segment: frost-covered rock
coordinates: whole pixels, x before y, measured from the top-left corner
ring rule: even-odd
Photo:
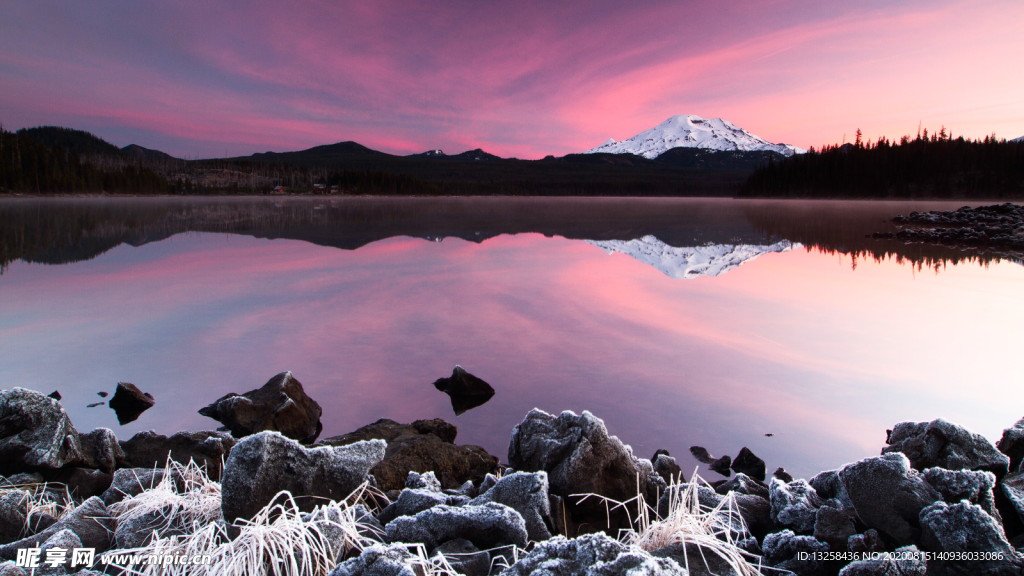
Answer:
[[[1000,489],[1005,497],[1009,501],[1020,520],[1024,522],[1024,473],[1014,473],[1006,475],[1000,483]]]
[[[981,558],[958,560],[933,560],[929,562],[929,573],[954,575],[983,574],[1020,574],[1024,566],[1024,558],[1018,556],[1013,546],[1006,540],[1001,526],[979,506],[965,501],[952,505],[939,501],[921,510],[920,519],[922,529],[921,548],[931,552],[958,552],[1000,554],[1002,559],[992,560]]]
[[[125,456],[113,431],[107,428],[97,428],[90,432],[80,435],[84,466],[101,470],[107,474],[113,474],[119,463],[123,461]]]
[[[747,447],[743,447],[732,463],[732,470],[738,474],[743,474],[759,482],[764,482],[766,475],[766,463],[758,457]]]
[[[820,497],[827,500],[836,500],[840,502],[842,508],[847,508],[854,507],[840,479],[838,470],[830,470],[818,474],[811,478],[809,483],[815,490]]]
[[[164,468],[169,460],[184,464],[194,461],[201,466],[205,467],[210,478],[215,479],[221,478],[221,464],[237,441],[228,433],[211,431],[185,432],[178,432],[169,437],[151,430],[135,434],[130,440],[118,442],[124,453],[124,461],[120,466],[135,468]]]
[[[882,454],[898,452],[905,454],[915,469],[922,471],[928,468],[937,467],[952,470],[984,470],[989,471],[1000,477],[1008,471],[1010,459],[1002,453],[985,437],[942,419],[937,419],[930,422],[904,422],[897,424],[889,434]]]
[[[440,482],[436,477],[433,471],[429,471],[422,474],[414,471],[410,471],[405,484],[405,488],[412,489],[423,489],[435,492],[442,492],[442,487]]]
[[[528,538],[525,523],[521,515],[510,507],[493,502],[478,506],[468,505],[459,507],[443,505],[432,507],[413,516],[404,516],[396,518],[387,524],[385,528],[388,542],[421,543],[429,550],[446,541],[458,538],[466,539],[482,550],[513,544],[525,548]]]
[[[685,478],[681,468],[673,457],[667,454],[659,454],[656,458],[652,460],[652,465],[654,472],[658,474],[667,484],[685,482]]]
[[[665,482],[655,473],[649,460],[637,458],[616,436],[609,436],[603,421],[585,410],[581,416],[567,410],[557,417],[534,408],[512,431],[508,457],[509,466],[517,471],[534,472],[547,471],[550,491],[564,498],[567,511],[573,522],[578,525],[586,524],[593,529],[609,528],[615,530],[630,526],[625,511],[612,511],[610,524],[605,504],[594,497],[583,500],[566,497],[581,494],[597,494],[623,503],[636,496],[638,484],[648,502],[654,502],[659,492],[664,490]]]
[[[12,490],[0,495],[0,544],[10,543],[24,536],[26,531],[26,522],[30,497],[29,493],[21,490]]]
[[[240,441],[232,450],[225,464],[222,485],[222,509],[225,520],[230,522],[238,518],[251,518],[274,498],[280,491],[287,490],[295,497],[302,509],[313,509],[316,497],[341,501],[366,481],[370,469],[383,459],[386,443],[380,440],[361,442],[347,446],[308,448],[276,432],[261,432]]]
[[[289,371],[276,374],[260,388],[241,394],[229,393],[208,406],[198,410],[200,414],[214,419],[224,424],[235,438],[240,438],[264,431],[277,431],[287,437],[305,444],[314,442],[322,429],[321,418],[322,410],[318,403],[306,394],[301,384]]]
[[[551,515],[547,474],[542,471],[533,473],[523,472],[516,472],[499,479],[493,487],[473,500],[471,504],[480,505],[490,502],[496,502],[510,507],[517,511],[524,519],[529,539],[535,541],[546,540],[552,536],[544,519]]]
[[[33,535],[0,547],[0,559],[14,559],[18,549],[36,547],[40,541],[44,541],[59,532],[66,529],[78,536],[84,547],[95,548],[97,552],[105,551],[110,547],[111,539],[115,526],[113,521],[102,502],[97,496],[88,499],[68,514],[49,527]]]
[[[900,545],[909,545],[915,542],[918,531],[918,515],[922,509],[941,498],[940,494],[926,482],[919,472],[911,468],[909,459],[903,453],[890,453],[877,457],[869,458],[844,466],[839,472],[839,478],[861,521],[870,528],[874,528],[886,538]]]
[[[860,553],[870,553],[881,552],[886,549],[885,544],[876,530],[872,529],[868,529],[862,534],[857,534],[850,537],[847,543],[847,550],[851,552]]]
[[[817,510],[822,506],[822,500],[806,481],[801,479],[786,483],[774,477],[769,484],[769,488],[771,508],[771,517],[777,526],[788,528],[799,534],[812,534],[814,530]]]
[[[54,566],[41,562],[40,568],[35,570],[33,576],[55,576],[67,574],[72,558],[72,550],[83,547],[81,539],[73,532],[67,529],[63,529],[52,535],[40,546],[40,557],[44,562],[47,556],[47,551],[56,548],[67,550],[65,562]]]
[[[28,573],[22,568],[17,566],[14,561],[2,561],[0,564],[0,576],[28,576]]]
[[[1024,461],[1024,418],[1015,423],[1012,427],[1004,430],[1001,438],[996,445],[998,449],[1010,458],[1009,471],[1014,472],[1019,470],[1022,461]]]
[[[996,483],[996,477],[991,472],[963,470],[948,470],[941,468],[928,468],[922,474],[923,479],[939,492],[943,500],[949,503],[955,503],[965,500],[978,505],[987,513],[1001,523],[1001,517],[996,508],[993,490]]]
[[[569,540],[560,535],[538,544],[530,553],[502,572],[502,576],[617,576],[621,575],[638,576],[686,576],[686,572],[675,561],[665,558],[657,558],[636,548],[628,547],[598,532]]]
[[[839,576],[926,576],[927,564],[917,547],[912,545],[899,548],[892,554],[882,555],[868,559],[851,562],[840,571]]]
[[[154,488],[161,482],[165,474],[165,468],[123,468],[114,472],[111,485],[101,496],[106,506],[122,501],[126,497],[136,496],[145,490]],[[177,481],[177,474],[172,471]]]
[[[386,525],[397,517],[406,516],[411,516],[438,505],[460,506],[469,502],[469,498],[462,496],[454,496],[427,489],[407,489],[400,493],[399,497],[382,511],[378,517],[381,524]]]
[[[364,549],[360,555],[340,563],[328,576],[421,576],[409,566],[413,556],[404,546],[398,545],[389,546],[375,545]]]
[[[791,529],[766,535],[762,546],[764,562],[769,566],[785,570],[789,570],[800,576],[824,576],[826,572],[825,566],[815,558],[814,553],[828,552],[829,548],[828,544],[821,542],[810,536],[797,536]],[[809,559],[801,559],[801,552],[811,555]]]
[[[69,464],[81,462],[83,458],[79,435],[59,401],[37,392],[21,388],[0,391],[0,469],[20,471],[30,467],[57,469]]]
[[[761,497],[767,500],[771,497],[768,486],[761,482],[755,480],[740,471],[733,478],[719,485],[715,489],[717,493],[724,495],[733,492]]]

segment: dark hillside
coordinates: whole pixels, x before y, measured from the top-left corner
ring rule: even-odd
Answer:
[[[54,126],[41,126],[18,131],[51,149],[58,146],[67,151],[74,152],[81,156],[91,155],[118,157],[122,154],[120,148],[88,132],[79,130]]]

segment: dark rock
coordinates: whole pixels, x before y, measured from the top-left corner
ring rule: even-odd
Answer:
[[[813,534],[817,540],[827,543],[831,551],[836,552],[847,551],[849,538],[857,534],[855,522],[856,514],[852,509],[839,510],[831,507],[820,507],[816,513]]]
[[[222,463],[237,441],[227,433],[209,431],[189,432],[179,432],[169,437],[156,434],[153,430],[139,433],[128,440],[118,442],[125,456],[121,466],[135,468],[164,468],[169,459],[186,465],[189,461],[194,461],[205,468],[210,478],[215,480],[220,478]]]
[[[479,491],[474,485],[472,481],[468,481],[458,488],[443,490],[446,494],[465,496],[470,498],[474,498],[479,495]]]
[[[656,558],[668,558],[674,560],[681,568],[688,568],[688,576],[744,576],[732,568],[727,560],[721,556],[713,549],[701,546],[694,542],[674,544],[652,551],[651,555]]]
[[[143,547],[151,542],[155,533],[160,537],[180,536],[186,534],[187,527],[179,520],[175,522],[175,517],[171,516],[172,506],[167,506],[162,510],[158,510],[143,514],[126,516],[119,519],[114,534],[114,545],[121,549],[129,549]]]
[[[480,406],[492,398],[495,392],[491,386],[481,379],[465,371],[462,367],[457,365],[450,377],[438,379],[433,384],[436,389],[449,395],[455,415],[460,415],[468,410]]]
[[[941,419],[937,419],[930,422],[905,422],[897,424],[889,435],[883,453],[899,452],[906,455],[914,469],[921,471],[928,468],[937,467],[952,470],[983,470],[991,472],[1000,478],[1008,472],[1010,459],[1002,453],[987,439],[964,428]]]
[[[778,467],[773,473],[773,477],[776,478],[785,483],[793,482],[794,480],[793,476],[788,473],[783,467]]]
[[[88,408],[93,408],[101,406],[105,404],[105,402],[97,402],[93,403],[90,403],[85,406]]]
[[[388,442],[385,459],[371,471],[381,491],[398,490],[404,488],[409,472],[434,472],[443,489],[456,489],[468,481],[479,482],[489,473],[497,472],[499,468],[498,458],[489,454],[480,446],[457,446],[452,443],[457,435],[457,428],[439,419],[414,421],[411,425],[400,424],[384,418],[372,424],[345,435],[322,440],[318,445],[333,446],[344,446],[360,440],[381,439]]]
[[[41,484],[45,482],[45,480],[43,476],[37,472],[25,472],[12,475],[8,477],[4,478],[3,486],[29,486],[35,484]]]
[[[96,393],[101,397],[106,398],[108,395],[108,393],[104,391],[103,391]]]
[[[552,536],[547,523],[551,514],[549,496],[548,476],[544,471],[534,473],[517,472],[504,476],[491,488],[473,500],[471,505],[482,505],[488,502],[494,502],[508,506],[515,510],[523,517],[529,538],[533,541],[547,540]]]
[[[62,400],[62,395],[56,390],[47,395],[47,396],[54,399],[58,401]]]
[[[469,498],[462,496],[451,496],[438,491],[434,491],[423,489],[404,489],[399,495],[397,499],[383,510],[378,517],[380,524],[386,525],[397,517],[406,516],[411,516],[438,505],[460,506],[469,502]]]
[[[762,545],[764,562],[769,566],[785,570],[789,570],[800,576],[824,576],[828,573],[825,564],[816,560],[814,554],[829,551],[829,545],[810,536],[797,536],[791,530],[787,529],[780,532],[769,534],[765,537]],[[801,559],[801,553],[810,554],[810,559]]]
[[[75,464],[82,460],[81,446],[79,436],[63,408],[58,401],[36,392],[20,388],[0,391],[0,471],[6,473],[23,471],[27,468],[42,468],[57,469],[69,464]]]
[[[492,502],[477,506],[469,505],[458,507],[443,505],[432,507],[413,516],[397,517],[385,526],[388,542],[421,543],[428,549],[434,549],[438,544],[457,538],[467,539],[480,549],[488,549],[506,545],[526,546],[528,539],[525,523],[521,515],[510,507]]]
[[[847,542],[847,550],[851,552],[860,553],[873,553],[886,551],[885,545],[877,531],[873,529],[868,529],[862,534],[856,534],[850,537]]]
[[[29,493],[21,490],[12,490],[0,495],[0,544],[6,544],[17,540],[26,535],[25,530],[30,498]]]
[[[996,445],[999,451],[1008,456],[1010,460],[1009,469],[1012,473],[1019,470],[1022,460],[1024,460],[1024,419],[1021,419],[1010,428],[1004,430],[1001,438]]]
[[[40,547],[40,558],[45,561],[48,550],[56,548],[62,549],[66,551],[65,562],[56,566],[52,566],[49,564],[42,564],[42,570],[36,570],[35,574],[42,576],[62,574],[66,574],[71,566],[72,554],[72,550],[83,547],[82,541],[75,533],[68,529],[63,529],[47,538]]]
[[[934,559],[929,562],[929,574],[1020,574],[1024,565],[1024,561],[1006,539],[998,522],[982,510],[980,506],[966,502],[951,505],[940,501],[929,506],[921,511],[920,520],[922,530],[921,549],[932,552],[975,552],[1001,554],[1002,560],[972,559],[955,561]]]
[[[912,545],[897,549],[894,555],[883,555],[853,562],[849,564],[840,571],[839,576],[925,576],[927,571],[927,564],[924,557],[916,547]]]
[[[399,545],[390,546],[374,545],[363,550],[358,557],[349,559],[336,566],[328,576],[423,576],[413,571],[407,564],[413,557],[406,547]]]
[[[691,455],[699,462],[709,465],[713,463],[716,459],[704,448],[699,446],[691,446],[690,451]]]
[[[771,517],[777,526],[791,529],[798,534],[810,534],[814,533],[817,513],[823,501],[805,480],[797,480],[787,483],[783,482],[777,478],[773,478],[769,484],[769,488],[771,507]]]
[[[666,454],[660,454],[652,462],[654,472],[656,473],[664,480],[666,484],[681,483],[686,481],[681,468],[676,462],[676,459]]]
[[[709,465],[709,469],[723,476],[728,477],[732,474],[730,469],[731,463],[731,457],[726,455],[714,461]]]
[[[686,576],[687,572],[673,560],[666,558],[657,558],[638,549],[625,546],[604,534],[586,534],[577,538],[569,539],[559,536],[536,545],[530,553],[502,572],[502,576],[554,575],[563,576],[615,576],[627,574],[631,576]]]
[[[145,490],[153,488],[161,482],[165,474],[165,468],[122,468],[113,474],[111,484],[101,496],[106,506],[122,501],[126,497],[136,496]]]
[[[1001,515],[996,508],[993,491],[996,483],[996,477],[990,472],[961,470],[953,471],[940,468],[928,468],[921,475],[927,483],[938,491],[944,501],[951,503],[956,503],[965,500],[978,505],[987,513],[1002,524]]]
[[[321,419],[322,408],[305,393],[301,384],[290,372],[282,372],[272,378],[260,388],[240,395],[233,392],[224,396],[208,406],[199,410],[200,414],[214,419],[225,425],[235,438],[239,438],[263,431],[277,431],[289,438],[308,444],[314,442],[322,429]]]
[[[1012,506],[1014,511],[1019,519],[1024,521],[1024,473],[1019,473],[1008,474],[1000,483],[1000,490]]]
[[[838,470],[830,470],[818,474],[811,478],[809,483],[815,490],[820,497],[826,500],[836,500],[840,502],[842,508],[852,508],[853,504],[845,490],[845,488],[840,480]]]
[[[58,522],[57,518],[48,513],[39,511],[34,511],[29,514],[27,522],[28,526],[28,534],[32,535],[41,533]]]
[[[267,431],[245,438],[232,449],[225,464],[222,485],[222,507],[224,518],[229,522],[239,518],[250,519],[273,499],[279,491],[288,490],[304,510],[312,509],[317,497],[340,501],[347,497],[366,480],[370,469],[383,459],[386,444],[378,440],[357,443],[348,446],[307,448],[277,432]]]
[[[735,477],[721,484],[715,488],[716,492],[723,495],[733,492],[741,494],[753,495],[761,497],[768,501],[770,495],[768,486],[759,481],[755,481],[744,473],[737,473]]]
[[[108,474],[113,474],[119,463],[125,459],[125,455],[113,431],[106,428],[98,428],[88,433],[80,434],[81,449],[83,454],[83,462],[86,467],[99,469]]]
[[[145,411],[155,405],[155,400],[151,394],[143,392],[132,383],[119,382],[112,398],[108,403],[109,407],[114,410],[121,425],[135,421]]]
[[[654,454],[651,459],[652,463],[657,460],[657,459],[660,455],[671,456],[670,452],[668,450],[662,449],[656,449],[655,453]]]
[[[900,453],[891,453],[849,464],[840,469],[839,478],[855,509],[861,522],[868,527],[876,529],[883,537],[898,545],[913,544],[918,534],[919,516],[922,509],[941,498],[940,494],[926,482],[919,472],[912,469],[906,456]]]
[[[442,554],[455,571],[466,576],[487,576],[490,571],[490,558],[488,552],[482,552],[468,540],[462,539],[454,539],[442,544],[435,549],[435,554]]]
[[[547,471],[551,492],[564,498],[565,508],[573,524],[586,531],[608,529],[613,531],[631,526],[626,511],[622,509],[611,511],[610,517],[603,502],[595,498],[581,499],[568,496],[584,494],[596,494],[622,503],[636,497],[638,488],[649,502],[655,501],[665,486],[664,480],[654,472],[650,461],[636,458],[630,449],[614,436],[609,436],[603,421],[586,411],[579,416],[567,410],[556,417],[534,408],[512,431],[508,456],[509,466],[515,470],[528,472]]]
[[[766,463],[746,447],[743,447],[731,465],[733,471],[744,474],[760,482],[764,482],[766,477]]]
[[[66,487],[69,494],[76,499],[85,499],[101,495],[111,486],[112,476],[100,470],[76,467],[64,467],[53,477],[52,481],[62,484]]]
[[[99,498],[93,497],[86,501],[48,528],[21,540],[0,546],[0,558],[7,559],[14,559],[18,549],[25,548],[37,547],[39,542],[44,541],[62,530],[67,529],[76,534],[81,541],[83,547],[95,548],[97,553],[105,551],[110,547],[110,537],[114,530],[114,522]]]
[[[14,561],[2,561],[0,564],[0,576],[28,576],[28,573],[22,568],[17,566]]]

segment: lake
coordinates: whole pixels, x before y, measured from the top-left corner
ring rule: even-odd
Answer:
[[[782,466],[799,478],[878,453],[894,423],[944,418],[995,439],[1024,414],[1024,366],[1019,357],[1024,320],[1024,265],[981,252],[869,238],[871,233],[896,230],[891,217],[914,210],[956,209],[964,202],[741,201],[729,199],[289,198],[0,199],[0,386],[61,392],[63,405],[80,431],[109,426],[122,439],[149,428],[165,434],[220,426],[196,411],[223,395],[257,388],[278,372],[290,369],[324,410],[322,438],[348,432],[383,417],[403,422],[438,417],[458,425],[458,444],[479,444],[505,462],[510,431],[534,406],[549,412],[590,410],[642,458],[667,448],[689,475],[698,464],[687,452],[693,444],[734,457],[746,445],[773,469]],[[494,386],[494,399],[459,416],[432,383],[458,364]],[[87,408],[122,380],[155,395],[157,406],[123,427],[107,406]]]

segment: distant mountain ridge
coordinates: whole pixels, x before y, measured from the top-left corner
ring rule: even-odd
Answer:
[[[719,118],[705,119],[695,115],[676,115],[656,126],[621,142],[610,139],[603,144],[583,153],[613,153],[618,154],[629,153],[653,159],[674,148],[696,148],[714,151],[773,152],[786,156],[807,152],[803,149],[783,143],[775,144],[754,135],[728,121]]]
[[[172,156],[161,151],[145,148],[134,143],[120,148],[87,131],[55,126],[39,126],[23,130],[26,136],[52,149],[57,146],[80,155],[93,156],[104,156],[129,159],[162,160],[177,160]]]

